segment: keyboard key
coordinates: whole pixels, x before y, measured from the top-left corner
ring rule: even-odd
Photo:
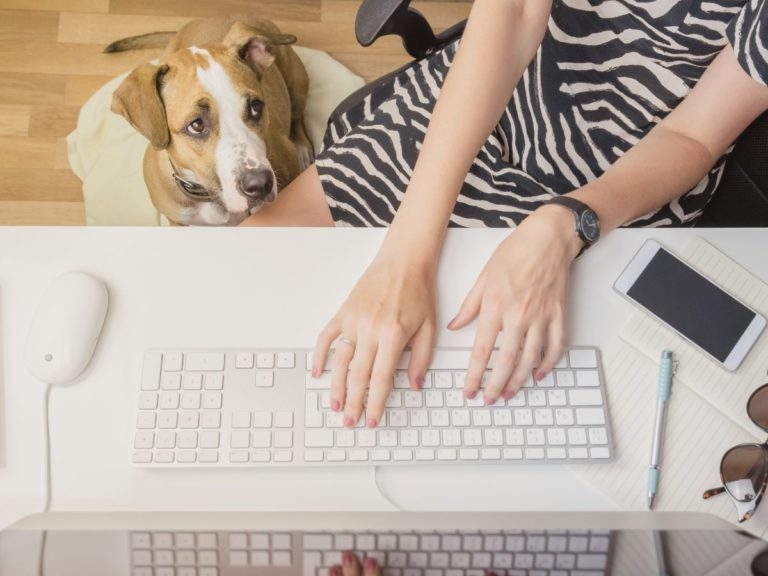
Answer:
[[[547,390],[547,399],[549,406],[557,407],[558,406],[565,406],[567,403],[566,395],[565,391],[557,389]]]
[[[580,425],[605,425],[605,416],[602,408],[578,408],[576,411],[576,422]]]
[[[267,430],[257,430],[252,432],[252,447],[257,448],[266,448],[271,447],[272,443],[272,435],[271,431]]]
[[[404,410],[390,410],[389,413],[389,425],[392,427],[404,427],[408,426],[408,411]]]
[[[277,367],[283,369],[294,368],[295,364],[295,354],[291,352],[282,352],[277,354]]]
[[[218,431],[204,431],[200,433],[200,447],[204,449],[215,449],[219,447],[220,439],[220,435]]]
[[[186,410],[195,410],[200,409],[201,405],[201,395],[198,393],[183,393],[181,401],[181,407]]]
[[[156,438],[156,448],[163,449],[170,449],[175,448],[176,444],[176,431],[162,431],[157,433]]]
[[[195,371],[222,371],[224,368],[224,353],[213,352],[209,353],[195,353],[191,352],[186,354],[184,365],[185,370],[192,372]]]
[[[569,444],[574,445],[583,445],[587,443],[587,439],[586,432],[584,428],[569,428],[568,431],[568,440]]]
[[[187,429],[191,429],[199,427],[199,422],[200,416],[198,412],[182,412],[181,415],[179,424],[180,428]]]
[[[271,455],[270,451],[266,450],[254,450],[251,454],[251,461],[255,463],[265,463],[271,461]]]
[[[605,459],[610,458],[610,453],[608,447],[590,447],[590,453],[591,457],[595,459]]]
[[[230,443],[230,448],[250,448],[250,430],[235,430],[231,432]]]
[[[275,357],[273,353],[267,352],[257,353],[257,361],[256,359],[257,368],[273,368],[275,361]]]
[[[571,349],[568,353],[570,366],[573,368],[597,368],[597,358],[595,350],[591,349]]]
[[[153,410],[157,409],[158,403],[158,393],[145,392],[140,394],[139,399],[139,410]]]
[[[147,352],[144,357],[144,362],[142,372],[141,390],[151,391],[159,389],[160,378],[162,359],[162,355],[158,352]]]
[[[599,387],[600,382],[599,377],[597,370],[580,370],[576,372],[576,383],[578,387]]]
[[[134,448],[139,449],[146,449],[153,448],[154,444],[154,439],[155,435],[154,432],[143,431],[135,432],[134,441]]]
[[[268,388],[274,386],[274,373],[271,371],[267,371],[261,370],[256,372],[255,381],[255,387],[260,388]]]
[[[304,443],[306,447],[313,448],[329,448],[334,446],[334,433],[330,430],[310,430],[304,432]]]
[[[250,548],[257,550],[268,550],[270,546],[269,539],[269,534],[265,533],[254,533],[250,535]]]
[[[181,371],[182,368],[183,356],[181,353],[175,352],[166,352],[163,356],[162,367],[163,371],[170,372],[174,372]]]
[[[272,416],[271,412],[264,411],[260,411],[253,414],[253,424],[254,428],[272,428]]]
[[[180,450],[177,454],[177,462],[182,463],[192,463],[196,462],[197,458],[197,453],[193,450]]]
[[[232,428],[242,429],[243,428],[250,428],[251,424],[251,412],[238,411],[240,412],[233,412],[231,420],[232,424]]]
[[[563,409],[555,409],[555,421],[558,426],[570,426],[575,423],[573,410],[569,408],[565,408]]]
[[[180,373],[166,373],[161,378],[161,390],[178,390],[181,388],[181,384],[182,378]]]
[[[174,392],[162,392],[160,395],[160,408],[166,410],[174,410],[179,408],[180,393]]]
[[[279,567],[286,567],[291,566],[291,552],[283,551],[273,551],[272,554],[272,562],[274,566]]]
[[[448,389],[452,388],[453,384],[451,374],[451,372],[445,371],[435,371],[433,374],[433,381],[435,389]]]
[[[280,428],[293,428],[293,413],[286,411],[280,411],[275,414],[275,427]]]
[[[507,409],[498,409],[493,411],[492,418],[493,416],[493,425],[497,427],[504,427],[512,425],[512,412]]]
[[[331,534],[304,534],[303,539],[303,546],[305,550],[318,550],[322,551],[331,550],[333,547],[333,540]],[[357,548],[362,550],[367,549],[372,549],[376,546],[374,542],[369,548],[364,548],[360,543],[361,538],[365,538],[365,536],[358,536],[358,544]]]
[[[514,446],[521,446],[525,443],[524,434],[523,430],[519,429],[509,428],[505,430],[505,440],[507,445]]]
[[[238,369],[250,369],[254,367],[254,356],[252,353],[240,352],[235,354],[235,367]]]
[[[293,445],[293,432],[284,430],[278,430],[274,432],[274,439],[275,447],[280,448],[291,448]]]
[[[181,449],[193,449],[197,448],[198,437],[198,433],[195,431],[185,430],[178,433],[178,447]]]
[[[208,373],[204,375],[204,386],[205,390],[223,390],[223,374],[219,373]]]
[[[203,383],[203,375],[198,373],[193,373],[191,374],[184,374],[182,382],[182,388],[185,390],[194,390],[198,391],[202,389]]]
[[[291,451],[285,450],[276,450],[274,454],[274,461],[278,463],[287,463],[293,461],[293,455]]]
[[[591,428],[588,430],[589,440],[590,444],[595,445],[606,445],[608,441],[607,438],[607,432],[605,428]]]
[[[152,462],[152,452],[148,451],[137,451],[133,453],[132,462],[136,464],[143,464]]]
[[[221,424],[221,413],[214,411],[203,411],[202,416],[201,427],[207,429],[216,429],[220,428]]]
[[[137,416],[136,427],[138,429],[151,429],[155,427],[156,419],[156,414],[153,412],[139,412]]]
[[[601,406],[603,403],[602,394],[600,389],[575,389],[568,391],[569,401],[572,406]]]

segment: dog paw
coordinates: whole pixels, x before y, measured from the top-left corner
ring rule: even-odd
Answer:
[[[303,171],[311,165],[314,160],[314,154],[312,146],[308,144],[297,144],[296,148],[299,164],[301,171]]]

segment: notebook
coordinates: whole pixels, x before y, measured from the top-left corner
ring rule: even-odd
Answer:
[[[751,423],[746,413],[746,402],[752,392],[768,380],[768,331],[763,333],[736,372],[728,372],[689,343],[649,315],[637,310],[615,339],[603,349],[604,366],[610,415],[614,432],[615,460],[609,467],[592,465],[573,469],[626,510],[647,510],[647,472],[654,426],[659,358],[662,350],[671,348],[678,363],[673,382],[672,395],[668,407],[660,483],[654,510],[691,511],[714,514],[733,523],[737,523],[735,508],[725,493],[706,501],[701,496],[706,489],[720,486],[719,465],[722,455],[731,447],[740,443],[764,443],[767,434]],[[693,267],[762,314],[768,316],[768,286],[700,238],[693,238],[678,254]],[[760,537],[768,532],[768,499],[758,509],[756,515],[740,527]]]

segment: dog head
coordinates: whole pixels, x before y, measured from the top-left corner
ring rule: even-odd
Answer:
[[[238,22],[233,25],[221,43],[183,49],[172,54],[162,65],[144,64],[133,70],[113,94],[112,110],[122,115],[159,150],[166,150],[177,177],[179,210],[173,219],[181,223],[203,223],[214,224],[235,223],[276,197],[278,185],[275,173],[268,158],[270,115],[262,83],[263,74],[274,62],[273,45],[294,43],[296,37],[281,34],[268,38],[249,26]]]

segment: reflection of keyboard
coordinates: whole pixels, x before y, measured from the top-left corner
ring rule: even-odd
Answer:
[[[386,412],[378,429],[365,429],[363,416],[354,429],[343,429],[341,413],[329,411],[330,371],[313,380],[309,372],[310,350],[151,351],[146,354],[140,387],[132,459],[137,466],[255,466],[395,464],[458,462],[495,462],[516,463],[606,461],[612,457],[611,437],[598,351],[593,348],[571,348],[554,371],[539,383],[530,379],[514,398],[485,407],[482,392],[474,399],[465,399],[462,393],[470,349],[437,349],[421,391],[408,388],[407,351],[395,376]]]
[[[287,576],[328,576],[328,567],[341,563],[341,551],[354,550],[360,559],[374,557],[383,568],[383,576],[484,576],[484,570],[492,570],[500,576],[531,576],[543,574],[563,576],[604,576],[608,575],[611,537],[608,531],[533,532],[513,531],[387,532],[314,533],[290,532],[153,532],[135,532],[131,534],[132,576],[214,576],[264,574]]]

